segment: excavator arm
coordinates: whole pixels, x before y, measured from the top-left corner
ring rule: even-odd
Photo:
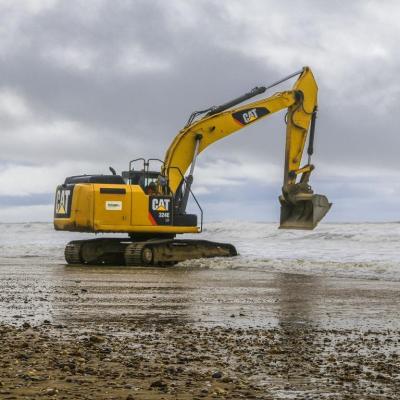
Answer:
[[[277,93],[271,96],[236,108],[225,109],[236,102],[227,103],[226,107],[222,106],[206,110],[207,114],[201,119],[190,123],[180,131],[169,147],[165,155],[163,175],[167,177],[169,187],[173,194],[181,193],[180,202],[180,213],[185,212],[189,192],[193,177],[194,166],[198,155],[213,143],[226,137],[270,115],[283,109],[287,109],[285,158],[284,175],[282,193],[280,197],[281,207],[281,228],[308,229],[313,229],[328,211],[331,205],[324,195],[314,195],[308,183],[311,172],[314,168],[310,161],[313,150],[314,131],[317,106],[317,96],[318,88],[310,68],[304,67],[298,74],[298,78],[291,90]],[[308,164],[301,166],[306,140],[309,135],[308,158]],[[255,88],[253,93],[248,94],[239,99],[253,97],[267,88]],[[191,165],[190,173],[185,180],[184,175]],[[182,191],[183,182],[186,186],[186,191]]]

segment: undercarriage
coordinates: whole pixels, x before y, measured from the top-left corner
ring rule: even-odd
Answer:
[[[142,241],[134,241],[128,238],[101,238],[97,239],[70,241],[65,248],[65,258],[68,264],[113,265],[140,266],[172,266],[179,262],[190,259],[223,257],[231,257],[237,255],[236,248],[230,244],[213,242],[204,240],[153,239]]]

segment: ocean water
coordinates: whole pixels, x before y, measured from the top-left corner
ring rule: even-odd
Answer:
[[[392,281],[400,281],[400,223],[374,223],[344,224],[324,223],[313,231],[293,231],[276,229],[278,224],[230,221],[210,223],[206,225],[202,234],[187,236],[235,244],[240,256],[228,259],[204,259],[187,261],[178,265],[185,267],[219,269],[255,269],[267,272],[289,272],[294,273]],[[63,251],[65,244],[71,240],[95,237],[94,235],[54,231],[51,223],[20,223],[16,224],[2,223],[0,227],[0,264],[7,265],[36,262],[57,265],[64,264]]]

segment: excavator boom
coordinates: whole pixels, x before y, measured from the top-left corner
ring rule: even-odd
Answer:
[[[211,108],[205,117],[186,126],[174,139],[167,151],[165,156],[163,173],[168,177],[169,185],[173,193],[177,193],[182,187],[185,173],[190,165],[194,165],[198,155],[213,143],[226,137],[276,112],[287,109],[287,120],[284,173],[281,201],[281,228],[302,229],[313,229],[329,210],[331,205],[324,195],[314,195],[308,183],[311,172],[314,168],[310,161],[313,150],[314,132],[317,107],[317,96],[318,88],[310,68],[304,67],[301,71],[290,76],[300,75],[291,91],[280,92],[266,98],[246,104],[240,107],[226,110],[230,106],[265,91],[265,88],[256,88],[251,92],[220,107]],[[300,167],[307,138],[309,131],[310,135],[308,152],[309,160],[305,166]],[[192,170],[189,176],[189,185],[193,179]],[[185,201],[181,210],[184,211]]]

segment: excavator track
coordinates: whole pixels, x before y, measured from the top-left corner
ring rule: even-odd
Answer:
[[[231,244],[212,242],[204,240],[188,240],[158,239],[136,242],[126,239],[108,238],[75,241],[68,243],[65,250],[65,258],[68,264],[113,265],[142,266],[172,266],[179,262],[194,259],[203,258],[226,257],[232,257],[237,255],[236,248]]]

